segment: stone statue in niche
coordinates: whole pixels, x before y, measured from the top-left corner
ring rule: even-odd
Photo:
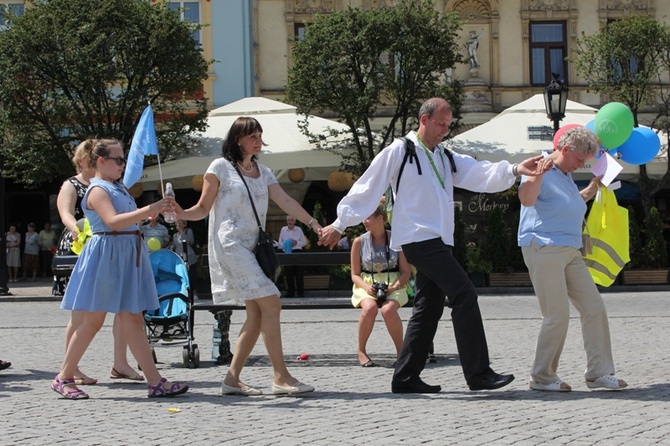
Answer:
[[[471,68],[478,68],[480,67],[477,56],[477,51],[479,44],[479,39],[483,33],[483,28],[478,35],[476,30],[471,30],[469,33],[469,39],[467,43],[468,58]]]

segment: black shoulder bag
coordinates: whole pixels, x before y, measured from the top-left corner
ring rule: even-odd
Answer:
[[[278,258],[273,245],[273,242],[263,228],[257,213],[253,199],[247,184],[242,174],[236,165],[233,166],[242,180],[248,192],[252,208],[257,221],[259,232],[258,242],[254,251],[258,264],[269,279],[270,278],[274,283],[278,279],[280,272],[280,267]]]

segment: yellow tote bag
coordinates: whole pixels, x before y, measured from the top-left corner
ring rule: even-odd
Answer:
[[[610,286],[614,281],[619,273],[630,259],[629,252],[628,210],[619,206],[614,192],[602,186],[596,195],[593,205],[586,221],[586,226],[584,233],[590,235],[593,242],[592,252],[583,257],[595,283],[602,286]]]

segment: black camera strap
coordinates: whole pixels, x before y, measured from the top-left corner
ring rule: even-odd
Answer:
[[[387,264],[386,266],[387,278],[387,283],[386,281],[387,286],[390,285],[390,272],[391,268],[390,261],[390,251],[388,235],[388,231],[386,229],[384,230],[385,236],[385,245],[384,245]],[[376,281],[374,275],[374,264],[371,273],[373,283],[377,282]],[[370,237],[371,246],[374,253],[374,246],[372,242],[372,237]]]

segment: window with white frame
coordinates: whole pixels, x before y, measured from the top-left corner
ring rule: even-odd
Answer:
[[[0,31],[7,29],[11,24],[11,16],[22,16],[24,13],[24,2],[17,3],[0,3]]]
[[[180,18],[185,21],[198,24],[200,23],[200,5],[198,1],[180,1],[176,2],[169,2],[170,9],[174,11],[175,10],[180,9]],[[200,29],[194,32],[193,36],[196,41],[201,43]]]
[[[531,85],[545,85],[549,84],[552,78],[552,73],[558,73],[561,80],[567,83],[567,63],[565,59],[567,55],[566,21],[561,21],[557,22],[530,22],[530,37],[529,41]]]

